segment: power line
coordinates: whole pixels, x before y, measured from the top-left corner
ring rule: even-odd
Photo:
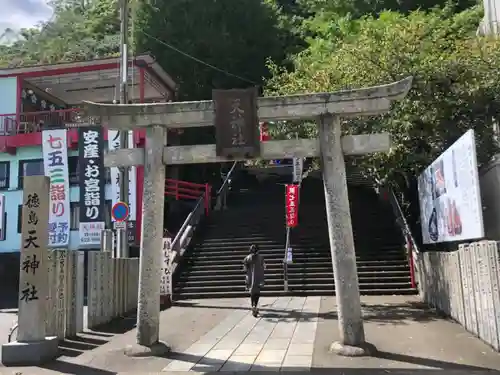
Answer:
[[[229,72],[225,70],[219,68],[206,62],[199,59],[187,53],[182,51],[175,47],[151,35],[144,31],[141,31],[144,35],[152,39],[178,53],[184,56],[197,62],[223,74],[233,77],[245,82],[250,83],[254,85],[258,84],[248,79]]]

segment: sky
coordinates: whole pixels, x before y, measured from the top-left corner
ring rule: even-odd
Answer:
[[[16,30],[33,26],[42,21],[47,21],[52,16],[52,10],[47,4],[48,0],[0,0],[0,9],[2,10],[0,13],[0,34],[3,33],[6,28],[11,28]]]

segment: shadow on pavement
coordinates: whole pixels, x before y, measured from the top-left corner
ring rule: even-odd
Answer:
[[[92,330],[88,330],[78,336],[70,338],[66,338],[59,342],[60,356],[73,357],[77,357],[87,351],[95,349],[111,340],[114,336],[123,334],[135,328],[136,322],[136,315],[131,313],[130,315],[115,319],[108,323],[96,327]]]
[[[416,374],[435,373],[436,371],[443,370],[457,370],[464,374],[472,374],[473,372],[484,373],[500,373],[499,371],[477,366],[465,365],[443,361],[398,354],[385,352],[379,352],[374,358],[381,358],[408,364],[420,366],[432,367],[432,369],[391,368],[386,369],[382,368],[347,368],[335,367],[313,368],[310,370],[316,373],[340,374],[344,375],[355,374],[365,375],[376,374]],[[237,372],[246,371],[276,371],[276,366],[257,365],[228,361],[205,357],[200,360],[199,356],[183,353],[171,352],[167,358],[193,363],[191,371],[208,373],[217,372],[222,368],[222,372],[231,371]],[[309,372],[309,368],[299,367],[281,367],[281,371],[300,371]],[[448,371],[446,374],[452,375]],[[458,374],[455,371],[452,374]]]
[[[63,374],[88,375],[112,375],[116,374],[116,372],[99,369],[77,364],[57,360],[49,364],[40,366],[40,368],[49,370],[56,371]]]
[[[428,322],[438,320],[444,317],[429,309],[426,304],[419,302],[410,301],[403,303],[373,304],[362,304],[364,320],[385,324],[398,325],[408,324],[408,322]],[[338,317],[336,311],[331,311],[324,313],[309,313],[298,310],[282,310],[266,308],[265,305],[260,308],[262,318],[279,321],[298,318],[299,317],[304,321],[310,321],[316,318],[327,320],[336,320]],[[172,306],[199,308],[207,308],[237,310],[248,310],[248,307],[227,305],[209,305],[201,302],[185,301],[175,301]]]

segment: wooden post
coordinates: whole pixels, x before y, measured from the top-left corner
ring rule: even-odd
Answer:
[[[46,324],[48,292],[48,262],[47,258],[48,244],[49,196],[49,178],[42,176],[24,177],[24,189],[23,198],[20,273],[18,323],[18,341],[2,345],[1,359],[3,364],[8,365],[38,364],[53,358],[57,355],[57,339],[54,337],[46,338]]]
[[[160,126],[147,127],[145,150],[144,185],[142,216],[142,234],[140,250],[139,295],[137,318],[137,344],[144,346],[151,346],[159,342],[160,289],[162,255],[161,251],[163,234],[164,208],[165,169],[162,158],[164,145],[166,144],[166,129]]]
[[[339,116],[326,115],[319,118],[319,136],[326,209],[336,295],[340,336],[341,341],[333,344],[331,349],[341,354],[353,356],[366,355],[365,337],[363,325],[356,264],[356,258],[351,220],[344,158],[341,143],[341,125]]]

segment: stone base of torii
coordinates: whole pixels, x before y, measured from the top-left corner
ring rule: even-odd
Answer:
[[[298,120],[317,119],[320,139],[308,139],[261,142],[259,159],[267,160],[300,157],[320,157],[323,176],[327,217],[337,301],[339,326],[341,341],[332,344],[332,350],[343,355],[364,355],[375,349],[366,343],[361,310],[354,244],[347,188],[344,155],[361,155],[376,152],[387,152],[391,146],[389,134],[377,134],[341,136],[341,118],[381,114],[390,110],[391,102],[406,97],[413,79],[409,77],[395,83],[374,87],[339,92],[258,98],[257,113],[259,121]],[[159,346],[160,276],[163,224],[165,165],[223,162],[249,159],[245,157],[228,158],[218,155],[215,145],[180,146],[166,147],[167,129],[214,126],[214,102],[210,100],[194,102],[140,104],[108,104],[86,103],[86,114],[112,129],[121,131],[146,128],[146,145],[144,149],[123,149],[110,152],[105,156],[105,167],[127,167],[144,164],[144,181],[140,257],[139,294],[137,321],[137,345],[144,347],[145,352],[154,352]]]

